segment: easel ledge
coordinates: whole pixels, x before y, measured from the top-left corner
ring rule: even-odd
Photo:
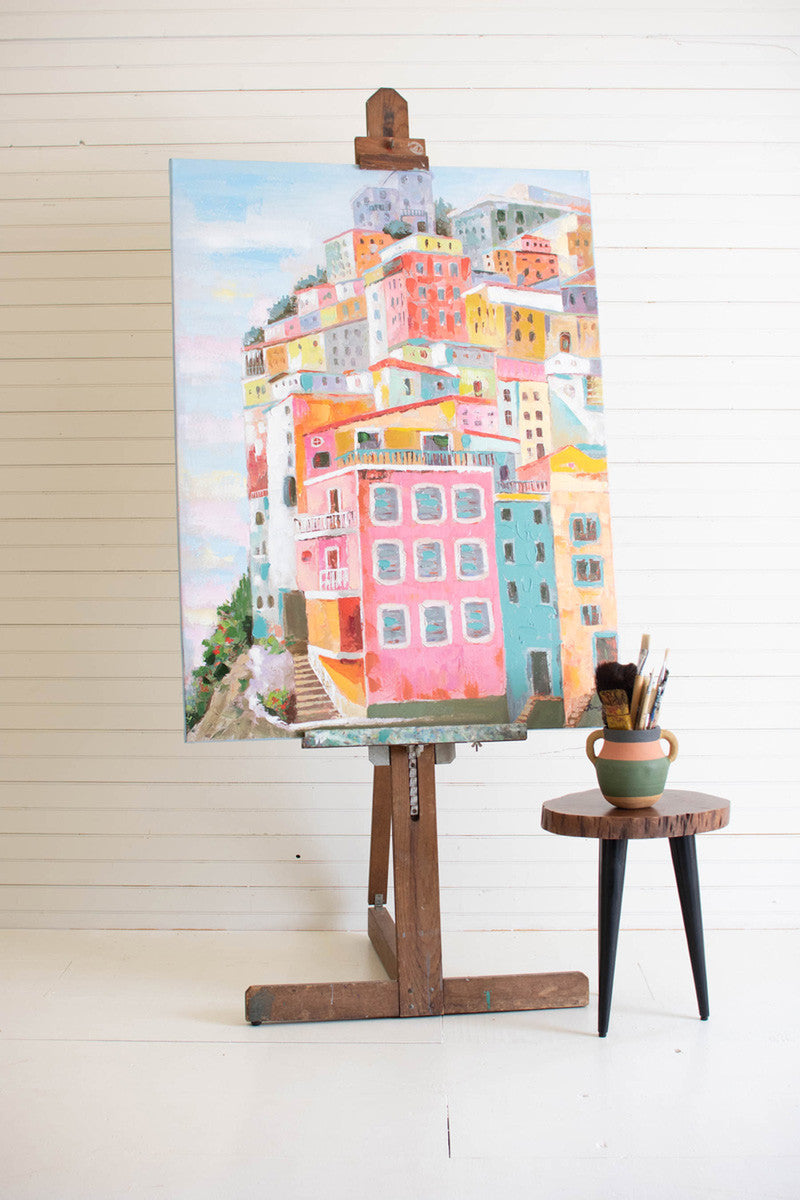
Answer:
[[[322,727],[305,732],[302,739],[302,748],[332,748],[354,746],[373,746],[447,744],[476,744],[486,742],[526,740],[527,728],[520,724],[494,724],[494,725],[394,726],[362,726]]]
[[[338,1020],[449,1015],[587,1006],[589,998],[588,978],[580,972],[455,977],[443,978],[435,789],[435,763],[452,761],[455,744],[523,740],[528,736],[524,720],[512,724],[428,726],[329,726],[304,732],[303,748],[367,746],[374,771],[368,894],[368,936],[389,978],[381,981],[250,986],[246,994],[246,1018],[252,1025]],[[392,89],[381,89],[367,100],[367,138],[356,138],[356,163],[363,168],[428,168],[424,142],[409,139],[408,103]],[[390,852],[393,860],[395,919],[386,909]]]

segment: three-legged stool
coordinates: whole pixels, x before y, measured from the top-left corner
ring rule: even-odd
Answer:
[[[697,861],[694,834],[723,828],[729,822],[729,801],[717,797],[689,791],[667,790],[656,804],[648,808],[629,810],[612,807],[596,788],[544,802],[542,813],[542,826],[555,834],[599,839],[599,1001],[598,1034],[603,1038],[608,1031],[628,839],[669,838],[671,851],[701,1019],[708,1019],[709,1008]]]

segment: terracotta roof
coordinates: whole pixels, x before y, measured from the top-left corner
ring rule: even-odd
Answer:
[[[374,370],[386,367],[395,367],[406,370],[451,378],[457,378],[457,372],[448,370],[441,368],[430,367],[426,365],[395,358],[388,357],[370,365],[369,370]]]

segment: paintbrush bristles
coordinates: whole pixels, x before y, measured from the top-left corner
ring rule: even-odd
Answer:
[[[602,704],[604,720],[607,727],[611,729],[619,729],[629,730],[633,728],[631,719],[627,694],[623,689],[613,689],[608,691],[604,690],[598,693]]]
[[[632,697],[636,674],[636,665],[632,663],[624,665],[614,661],[599,664],[595,672],[595,682],[598,693],[616,690],[625,691],[629,704]]]
[[[624,670],[623,665],[615,661],[601,663],[597,667],[595,673],[595,682],[598,691],[624,690]]]

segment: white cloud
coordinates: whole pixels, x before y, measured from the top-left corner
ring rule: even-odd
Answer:
[[[199,411],[189,411],[178,416],[178,433],[180,444],[185,447],[191,443],[212,446],[229,445],[240,446],[243,442],[245,435],[243,417],[241,412],[226,416]]]
[[[300,251],[309,249],[318,242],[319,236],[310,220],[283,212],[277,213],[273,210],[266,210],[263,204],[256,204],[249,207],[243,220],[201,221],[188,201],[178,205],[174,225],[178,240],[199,246],[210,252],[239,251],[251,249],[262,251]]]
[[[226,469],[219,469],[201,473],[188,473],[182,480],[182,495],[186,500],[233,501],[241,501],[246,494],[246,482],[243,473]]]

